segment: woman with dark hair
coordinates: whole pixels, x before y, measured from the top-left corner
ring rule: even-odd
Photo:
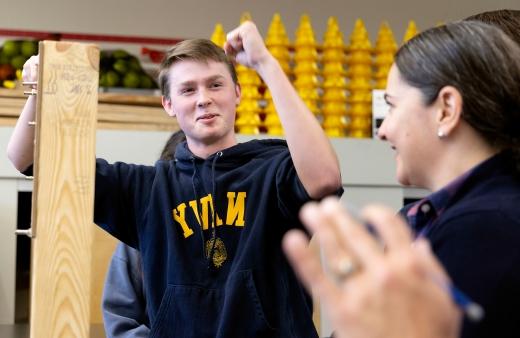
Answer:
[[[425,237],[430,240],[434,252],[447,270],[454,283],[485,309],[485,317],[480,323],[463,322],[462,337],[517,337],[520,330],[520,313],[517,305],[520,301],[520,178],[520,47],[497,28],[482,23],[469,21],[450,24],[428,30],[411,40],[398,51],[390,73],[385,98],[391,108],[379,131],[379,138],[389,142],[396,153],[397,177],[400,183],[430,189],[433,193],[415,204],[406,206],[402,211],[418,237]]]
[[[319,295],[330,315],[335,331],[334,338],[386,338],[416,337],[445,338],[458,336],[458,314],[449,298],[447,277],[431,256],[426,240],[430,242],[432,251],[445,268],[453,283],[484,309],[484,317],[479,321],[463,321],[461,337],[519,337],[520,327],[520,183],[519,167],[520,133],[520,47],[498,29],[483,23],[469,21],[450,24],[428,30],[412,39],[399,50],[389,75],[385,97],[391,109],[379,130],[380,138],[390,143],[396,153],[397,177],[402,184],[427,188],[433,193],[415,204],[406,206],[401,212],[411,226],[412,234],[388,210],[373,208],[363,214],[379,236],[373,237],[333,200],[304,207],[301,218],[320,243],[329,274],[324,273],[319,261],[305,245],[307,241],[303,234],[289,233],[284,240],[284,248],[303,281]],[[464,307],[474,320],[480,318],[474,308]],[[415,235],[414,246],[409,245]]]

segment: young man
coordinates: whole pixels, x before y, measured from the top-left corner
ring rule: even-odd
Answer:
[[[225,49],[228,55],[257,71],[270,89],[285,131],[287,142],[279,140],[257,140],[241,144],[237,143],[234,130],[236,108],[240,100],[240,89],[233,66],[222,50],[207,40],[190,40],[179,43],[169,51],[162,65],[159,78],[163,96],[163,106],[170,116],[175,116],[186,135],[186,142],[177,148],[174,161],[157,163],[154,167],[131,165],[123,163],[109,164],[102,159],[97,160],[95,204],[95,222],[120,240],[140,250],[142,258],[148,310],[151,326],[150,337],[318,337],[311,319],[312,307],[308,296],[298,282],[281,250],[281,238],[288,229],[302,227],[297,216],[299,208],[307,201],[341,191],[340,171],[336,155],[317,121],[298,96],[280,66],[266,48],[254,24],[248,21],[229,34]],[[9,145],[8,156],[20,171],[26,170],[32,163],[33,133],[24,121],[33,119],[35,102],[31,97],[23,111]],[[34,80],[34,59],[25,66],[26,80]]]

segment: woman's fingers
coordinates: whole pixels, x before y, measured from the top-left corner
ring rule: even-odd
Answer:
[[[384,242],[386,250],[392,250],[400,248],[408,248],[412,242],[412,237],[408,226],[403,219],[400,218],[392,209],[378,205],[370,205],[363,209],[362,214],[364,219],[375,228],[380,238]]]
[[[362,224],[346,211],[337,198],[327,198],[320,203],[321,212],[329,225],[335,229],[338,239],[356,262],[362,266],[376,264],[382,257],[383,253],[381,247],[375,238],[367,230],[363,224]]]
[[[338,303],[341,297],[341,291],[331,278],[326,275],[322,268],[319,256],[309,247],[309,241],[303,232],[298,230],[291,230],[284,236],[282,245],[285,253],[300,279],[310,292],[314,292],[326,302],[332,306]]]

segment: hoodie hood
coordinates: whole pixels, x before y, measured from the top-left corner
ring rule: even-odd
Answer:
[[[205,162],[206,164],[211,166],[215,156],[219,156],[219,158],[215,165],[217,169],[229,167],[234,167],[255,158],[262,157],[269,157],[269,153],[277,153],[282,149],[287,149],[287,144],[285,140],[275,139],[265,139],[261,140],[253,140],[235,145],[210,155],[207,159],[203,159],[195,155],[190,151],[186,141],[178,145],[175,152],[175,158],[176,164],[179,169],[183,169],[192,168],[192,162],[194,158],[199,162]]]

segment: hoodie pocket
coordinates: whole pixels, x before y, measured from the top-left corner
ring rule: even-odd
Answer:
[[[264,311],[251,270],[243,270],[231,275],[226,286],[226,297],[223,309],[229,313],[230,320],[227,320],[222,323],[222,327],[225,327],[224,334],[220,337],[278,337],[277,331],[269,322]]]
[[[241,337],[270,338],[279,336],[277,332],[267,321],[256,288],[251,271],[247,270],[230,275],[224,289],[207,289],[195,286],[189,286],[169,285],[163,298],[150,334],[150,338],[167,338],[171,337],[196,338],[214,337],[219,338]]]

